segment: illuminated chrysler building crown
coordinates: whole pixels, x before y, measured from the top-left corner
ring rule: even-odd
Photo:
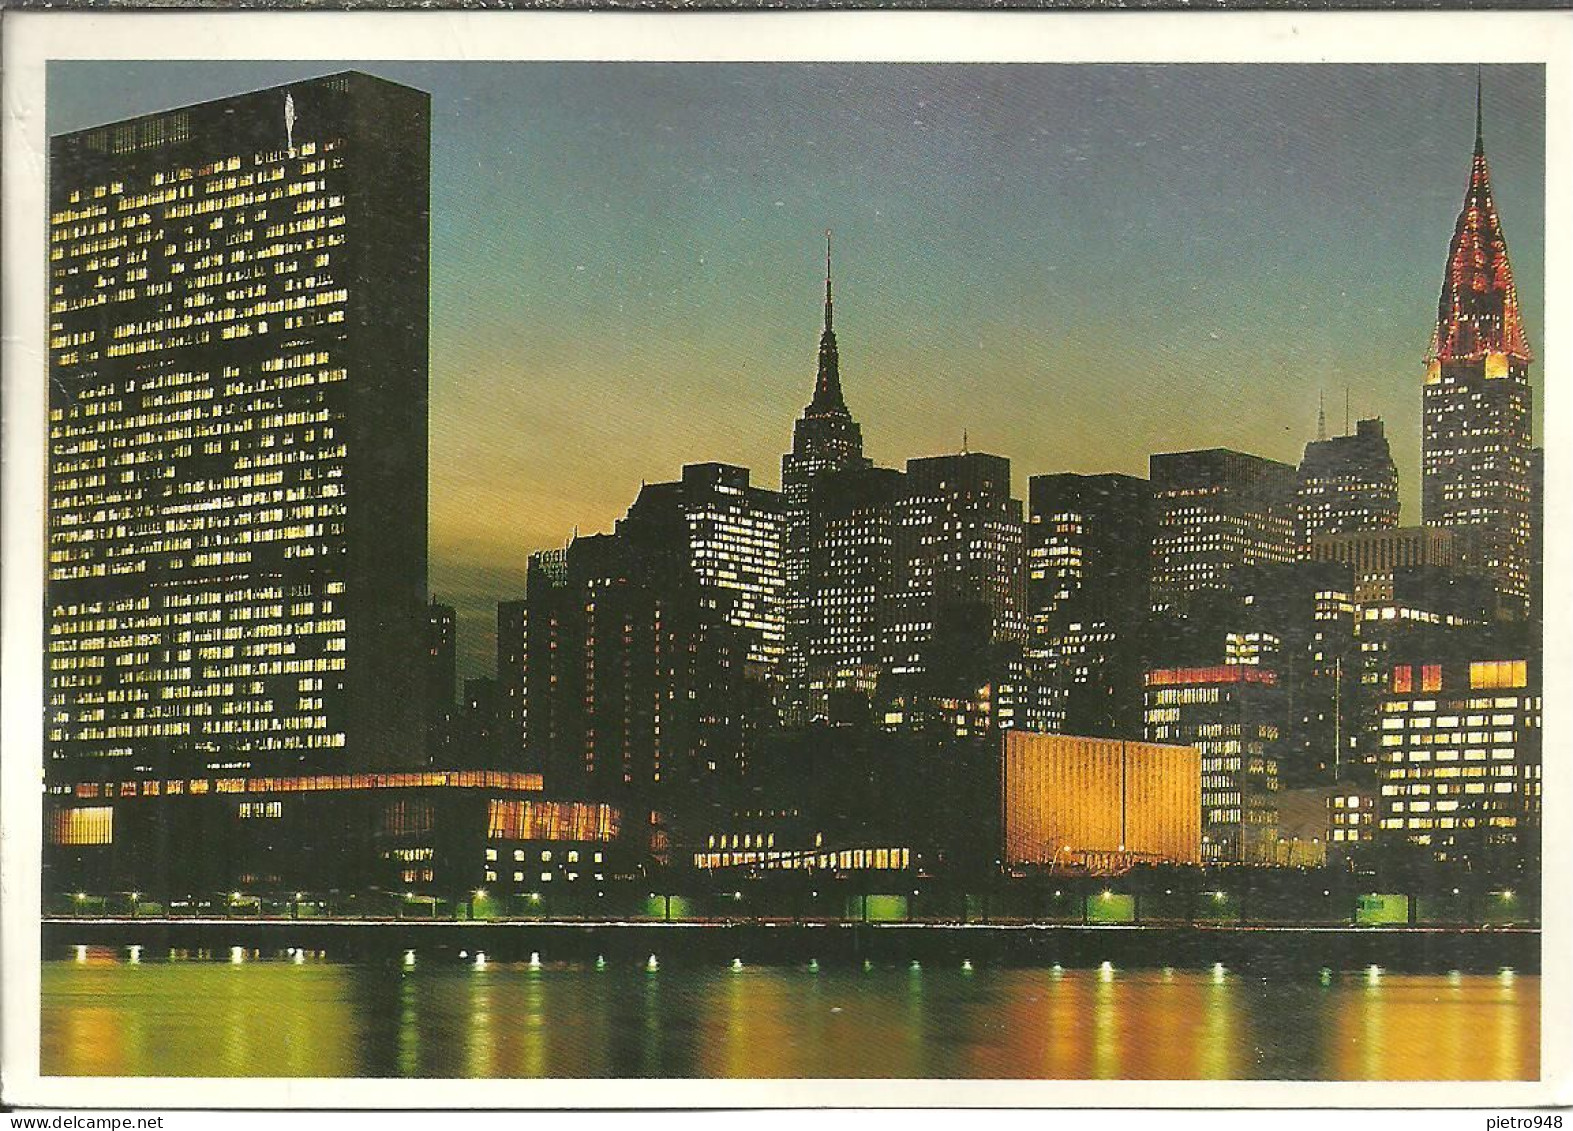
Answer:
[[[1464,202],[1456,223],[1440,299],[1437,323],[1427,361],[1477,361],[1496,354],[1522,362],[1533,361],[1524,329],[1503,233],[1493,197],[1482,138],[1480,93],[1477,86],[1477,132],[1472,167]]]

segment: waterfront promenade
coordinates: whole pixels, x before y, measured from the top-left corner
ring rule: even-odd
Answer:
[[[1125,967],[1196,966],[1357,969],[1370,966],[1415,970],[1496,970],[1507,966],[1528,974],[1540,970],[1541,933],[1532,927],[1086,924],[1001,922],[867,922],[740,919],[668,921],[560,919],[381,919],[177,917],[48,917],[41,923],[46,957],[73,947],[137,947],[148,961],[169,953],[274,954],[303,949],[350,961],[398,960],[405,953],[485,955],[503,962],[544,956],[550,960],[655,960],[666,965],[741,960],[752,963],[937,961],[1037,965],[1091,966],[1106,962]]]

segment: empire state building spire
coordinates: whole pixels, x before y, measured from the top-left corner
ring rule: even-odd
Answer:
[[[833,327],[833,303],[831,269],[831,232],[827,230],[826,237],[824,326],[820,340],[818,370],[814,395],[809,412],[820,414],[831,413],[847,414],[840,383],[838,350]]]
[[[789,719],[802,722],[809,698],[808,667],[812,633],[813,580],[808,563],[813,549],[812,527],[815,520],[814,481],[822,476],[870,468],[870,462],[863,454],[862,434],[845,403],[840,379],[838,350],[833,325],[833,299],[831,275],[831,233],[826,231],[824,319],[819,345],[817,373],[813,398],[794,425],[792,449],[783,456],[781,482],[786,505],[782,561],[785,612],[784,711]]]
[[[1472,167],[1463,205],[1456,223],[1439,303],[1438,316],[1428,361],[1480,360],[1494,353],[1523,362],[1533,360],[1522,320],[1503,233],[1493,197],[1483,143],[1482,98],[1477,75],[1477,129]]]

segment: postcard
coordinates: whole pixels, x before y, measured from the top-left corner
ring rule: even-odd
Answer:
[[[25,14],[8,19],[5,49],[5,1101],[23,1105],[457,1107],[860,1105],[1515,1106],[1567,1103],[1568,776],[1555,752],[1570,661],[1554,577],[1566,565],[1563,375],[1568,367],[1570,20],[1565,14],[989,15],[850,12],[696,16],[473,13]]]

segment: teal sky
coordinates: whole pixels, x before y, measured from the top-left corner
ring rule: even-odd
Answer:
[[[47,72],[50,134],[354,67],[432,92],[431,589],[459,609],[463,675],[491,673],[495,600],[521,594],[527,553],[612,525],[645,481],[675,478],[683,463],[719,459],[752,467],[756,482],[776,487],[792,424],[811,394],[820,317],[823,229],[836,230],[837,327],[846,397],[876,461],[889,465],[970,445],[1011,458],[1019,497],[1030,475],[1058,471],[1145,473],[1150,452],[1222,445],[1294,462],[1314,434],[1318,392],[1325,392],[1331,431],[1341,430],[1346,387],[1355,416],[1383,416],[1402,478],[1406,522],[1418,522],[1420,382],[1449,240],[1464,190],[1473,140],[1475,68],[1450,65],[1034,65],[53,62]],[[1541,66],[1485,67],[1485,147],[1533,346],[1543,341],[1544,84]]]

